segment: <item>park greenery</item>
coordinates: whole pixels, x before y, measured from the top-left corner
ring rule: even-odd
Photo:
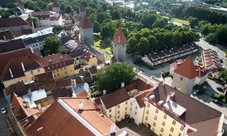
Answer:
[[[60,51],[61,53],[63,49],[61,47],[59,50],[60,44],[61,46],[61,41],[59,37],[53,36],[49,37],[46,37],[44,40],[43,48],[42,53],[44,56],[51,55],[54,53],[56,53]]]
[[[107,66],[109,67],[99,69],[96,76],[97,79],[96,84],[99,89],[99,90],[101,94],[103,90],[106,90],[107,93],[112,92],[120,88],[122,81],[126,85],[130,84],[135,76],[136,76],[136,74],[133,70],[133,66],[127,63],[123,62],[124,63],[115,63],[111,65]]]

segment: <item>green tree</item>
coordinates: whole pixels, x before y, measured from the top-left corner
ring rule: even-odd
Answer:
[[[111,12],[112,14],[111,15],[113,20],[116,20],[120,19],[120,14],[117,10],[113,10],[115,11]]]
[[[131,83],[133,78],[137,75],[136,74],[133,70],[133,66],[127,63],[123,62],[124,63],[115,63],[111,65],[106,68],[99,69],[96,76],[97,78],[96,84],[100,92],[101,92],[104,90],[106,90],[108,93],[111,92],[115,91],[121,87],[121,82],[124,82],[126,86],[127,85]]]
[[[94,32],[96,33],[100,32],[101,28],[101,26],[99,22],[95,21],[93,24]]]
[[[72,11],[72,6],[71,5],[67,5],[65,8],[65,12],[67,13],[71,13]]]
[[[195,28],[195,26],[198,26],[199,20],[198,18],[194,17],[189,17],[188,21],[189,19],[189,23],[191,28]]]
[[[105,26],[102,27],[101,30],[100,34],[103,40],[105,37],[108,37],[110,33],[109,31],[109,27],[105,25]]]
[[[35,28],[36,28],[36,23],[38,20],[38,18],[31,15],[29,15],[27,19],[28,20],[32,20]]]
[[[4,12],[2,15],[2,18],[10,18],[8,17],[12,15],[8,12]]]
[[[57,53],[58,51],[59,46],[61,45],[61,41],[60,38],[56,37],[57,36],[53,36],[51,37],[46,37],[44,41],[42,53],[44,56],[50,55],[54,53]]]
[[[226,82],[227,80],[227,69],[225,69],[225,70],[220,72],[219,74],[219,78],[224,81]]]
[[[52,30],[53,33],[56,33],[64,29],[64,26],[58,25],[56,26],[54,26]]]
[[[69,53],[68,52],[68,49],[64,46],[59,46],[58,51],[58,53],[65,54]]]
[[[100,12],[98,13],[96,18],[99,23],[102,24],[103,20],[104,22],[105,16],[102,12]]]

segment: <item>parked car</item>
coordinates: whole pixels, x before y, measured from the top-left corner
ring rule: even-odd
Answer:
[[[218,104],[218,105],[222,105],[222,102],[219,101],[215,99],[213,100],[212,101],[212,102]]]
[[[199,93],[199,89],[198,89],[194,91],[193,94],[196,95]]]
[[[221,87],[217,87],[217,90],[221,92],[225,92],[224,91]]]
[[[1,112],[2,114],[6,114],[7,112],[6,108],[4,106],[2,109],[1,107]]]

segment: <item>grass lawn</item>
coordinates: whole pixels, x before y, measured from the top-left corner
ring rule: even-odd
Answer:
[[[109,44],[110,45],[106,44],[109,45],[103,48],[102,49],[101,45],[106,43],[102,40],[100,39],[96,39],[98,40],[95,40],[94,47],[99,50],[103,52],[109,52],[107,53],[112,54],[111,49],[111,45]]]
[[[172,18],[174,22],[176,22],[189,25],[189,22],[186,20],[184,20],[176,18]]]

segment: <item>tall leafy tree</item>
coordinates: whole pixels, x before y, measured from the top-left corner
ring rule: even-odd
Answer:
[[[108,91],[106,92],[111,92],[115,91],[121,87],[121,82],[124,82],[126,86],[127,85],[131,83],[133,78],[137,75],[136,74],[133,70],[133,66],[127,63],[123,62],[124,63],[115,63],[111,65],[106,68],[99,69],[96,76],[97,78],[96,84],[100,92],[101,92],[104,90]]]
[[[51,37],[46,37],[44,41],[43,48],[42,52],[44,56],[50,55],[54,53],[57,53],[59,48],[61,44],[61,42],[60,38],[56,37],[57,36],[53,36]]]

